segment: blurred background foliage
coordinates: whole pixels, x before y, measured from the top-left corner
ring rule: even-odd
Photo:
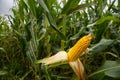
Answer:
[[[65,0],[15,0],[17,5],[12,8],[13,15],[7,16],[7,20],[1,16],[0,19],[0,80],[77,80],[76,76],[72,70],[68,65],[63,65],[52,68],[47,69],[47,67],[40,65],[35,65],[35,61],[52,55],[61,50],[68,51],[76,42],[79,39],[83,36],[89,33],[93,33],[94,37],[89,47],[88,58],[85,64],[84,64],[86,72],[86,79],[91,80],[119,80],[120,78],[120,22],[120,0]],[[84,61],[84,56],[80,59]]]

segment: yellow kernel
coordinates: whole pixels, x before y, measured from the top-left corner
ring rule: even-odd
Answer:
[[[84,36],[71,48],[67,54],[68,56],[68,61],[73,61],[77,60],[82,53],[86,50],[90,43],[92,38],[92,34],[87,34],[89,35]]]

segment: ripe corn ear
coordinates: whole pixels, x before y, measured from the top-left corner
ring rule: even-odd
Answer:
[[[86,50],[90,43],[92,38],[92,34],[89,34],[83,37],[71,48],[67,54],[68,56],[68,61],[73,61],[77,60],[82,53]]]

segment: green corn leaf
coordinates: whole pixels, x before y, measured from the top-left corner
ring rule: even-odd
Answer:
[[[120,9],[120,0],[118,0],[118,6]]]
[[[69,40],[75,40],[79,38],[79,37],[85,29],[85,27],[82,27],[79,31],[78,33],[71,37],[70,38]]]
[[[1,47],[0,46],[0,51],[2,51],[6,53],[5,49]]]
[[[62,32],[58,30],[56,23],[50,13],[48,13],[48,16],[47,16],[50,23],[54,30],[55,29],[57,31],[62,38],[63,39],[65,40],[66,38],[63,33],[60,33]]]
[[[105,75],[109,76],[113,78],[119,78],[120,80],[120,66],[117,67],[117,65],[115,69],[112,69],[105,72]]]
[[[76,6],[76,4],[77,6],[80,0],[68,0],[68,1],[65,6],[64,6],[62,10],[62,14],[67,14],[71,9],[72,8]]]
[[[28,3],[30,7],[31,12],[35,15],[33,16],[36,16],[36,9],[35,0],[28,0]]]
[[[29,41],[30,41],[30,40],[32,37],[30,30],[31,27],[30,26],[31,23],[29,21],[29,23],[25,25],[26,36],[26,40]]]
[[[114,42],[114,40],[108,39],[102,39],[101,41],[93,46],[89,52],[91,54],[99,53],[106,49],[108,49],[106,48]]]
[[[69,14],[77,10],[82,10],[90,6],[95,5],[94,3],[88,3],[86,4],[81,4],[74,7],[69,10],[68,13]]]
[[[3,70],[1,71],[0,72],[0,76],[6,75],[8,72]]]
[[[117,18],[113,16],[106,16],[108,17],[103,17],[94,23],[97,24],[95,25],[101,24],[106,21],[114,20],[112,21],[116,22],[120,22],[120,19]]]
[[[102,37],[102,36],[106,30],[108,26],[108,22],[112,20],[115,22],[120,22],[120,19],[117,18],[113,16],[105,16],[107,17],[102,17],[102,18],[98,20],[94,23],[87,26],[88,27],[96,25],[97,28],[96,33],[96,41],[94,42],[99,42]]]
[[[47,6],[44,1],[45,0],[38,0],[39,4],[43,7],[45,11],[49,13],[49,10]]]
[[[56,30],[63,39],[65,39],[65,38],[64,34],[60,33],[62,32],[58,30],[56,23],[52,16],[52,15],[49,10],[47,6],[43,0],[38,0],[39,4],[49,13],[46,13],[48,19],[50,23],[52,28]]]
[[[115,22],[120,22],[120,19],[117,18],[113,16],[106,16],[104,17],[103,17],[98,20],[94,23],[88,25],[88,27],[101,24],[106,21],[110,21],[113,20]]]
[[[113,61],[107,60],[109,61],[105,61],[105,62],[101,68],[97,71],[89,75],[89,77],[90,77],[94,76],[103,72],[105,73],[105,75],[115,78],[120,78],[119,74],[120,76],[120,61]]]

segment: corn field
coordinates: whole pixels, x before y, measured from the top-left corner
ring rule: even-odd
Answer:
[[[120,0],[15,0],[16,6],[11,8],[13,15],[7,15],[7,20],[5,16],[0,16],[0,80],[120,80]]]

